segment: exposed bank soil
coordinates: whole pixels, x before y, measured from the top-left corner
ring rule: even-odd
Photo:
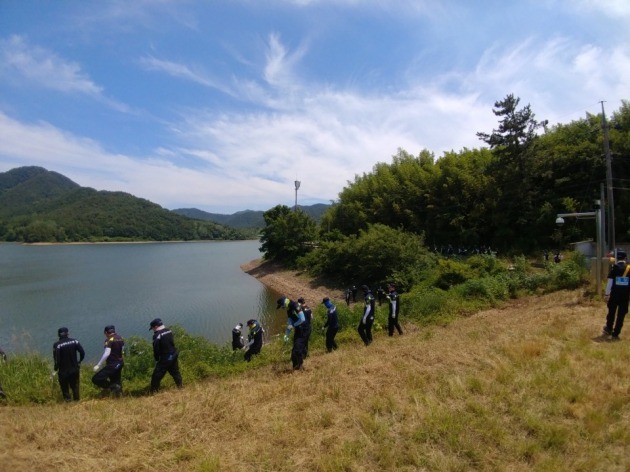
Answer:
[[[314,279],[301,271],[285,269],[278,264],[260,259],[256,259],[240,266],[243,271],[259,280],[263,284],[279,294],[294,299],[302,297],[309,303],[313,305],[321,302],[324,297],[329,297],[334,300],[342,300],[344,295],[342,289],[334,287],[329,282],[319,279]]]

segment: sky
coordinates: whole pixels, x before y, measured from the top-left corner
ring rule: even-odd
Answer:
[[[630,93],[630,0],[555,0],[120,0],[98,1],[0,0],[0,173],[21,166],[38,166],[63,174],[82,186],[130,193],[170,209],[195,208],[214,213],[230,214],[244,210],[267,210],[279,204],[294,206],[298,180],[297,204],[333,203],[346,185],[403,149],[414,156],[427,149],[438,159],[446,152],[483,147],[475,133],[499,127],[493,104],[511,94],[521,99],[520,107],[530,104],[537,120],[549,120],[550,125],[570,122],[600,112],[603,100],[607,115],[618,109]]]

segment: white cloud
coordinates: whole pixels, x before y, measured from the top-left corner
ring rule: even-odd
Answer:
[[[102,88],[95,84],[81,69],[79,64],[69,61],[63,60],[53,53],[43,48],[29,45],[23,37],[15,35],[6,40],[0,40],[0,52],[2,56],[1,67],[5,74],[14,74],[33,82],[42,87],[60,91],[66,93],[77,92],[93,96],[101,96]]]
[[[120,112],[131,112],[130,108],[124,104],[106,97],[103,93],[103,88],[91,80],[78,63],[61,58],[51,51],[41,47],[30,45],[22,36],[14,35],[7,39],[0,41],[0,73],[16,85],[21,85],[23,79],[39,87],[69,94],[77,93],[88,96]]]

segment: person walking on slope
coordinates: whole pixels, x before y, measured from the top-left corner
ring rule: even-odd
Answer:
[[[153,353],[156,364],[152,375],[150,389],[151,393],[155,393],[159,390],[161,381],[168,371],[178,388],[182,388],[183,385],[178,363],[178,351],[175,345],[174,336],[171,330],[166,328],[160,318],[156,318],[150,322],[150,328],[153,332]]]
[[[287,311],[287,326],[284,337],[284,341],[288,342],[291,331],[294,331],[291,358],[294,371],[302,368],[304,359],[304,345],[305,341],[302,326],[305,321],[304,314],[300,307],[299,303],[293,301],[286,297],[281,297],[277,302],[277,309],[284,307]]]
[[[328,297],[325,297],[322,302],[326,308],[327,312],[327,320],[324,325],[324,328],[327,328],[326,335],[326,346],[327,352],[331,352],[337,349],[337,345],[335,341],[335,337],[339,329],[338,317],[335,305],[332,303]]]
[[[102,357],[94,367],[95,374],[92,378],[93,383],[105,391],[107,389],[116,396],[122,395],[122,381],[121,376],[124,365],[123,354],[124,342],[123,338],[116,333],[114,325],[109,325],[104,328],[104,334],[106,339],[104,345],[104,351]],[[106,365],[101,369],[102,364]]]
[[[607,303],[608,311],[606,319],[606,324],[603,329],[603,334],[612,336],[612,340],[619,340],[619,336],[623,326],[625,317],[628,311],[629,298],[630,292],[629,278],[630,267],[627,263],[627,257],[626,252],[622,250],[617,250],[617,263],[612,266],[608,275],[607,285],[605,291],[605,300]]]
[[[399,323],[400,297],[396,291],[395,286],[392,282],[388,286],[388,292],[386,296],[389,303],[388,328],[388,333],[390,337],[394,335],[394,328],[398,331],[399,335],[404,334]]]
[[[245,345],[243,336],[242,334],[243,324],[239,322],[235,326],[232,330],[232,347],[233,351],[243,349]]]
[[[375,313],[375,298],[367,285],[363,285],[362,289],[364,293],[364,301],[365,303],[363,315],[358,326],[358,332],[362,340],[366,346],[372,343],[372,332],[371,332],[374,321]]]
[[[245,361],[250,362],[252,357],[260,353],[263,345],[263,338],[264,330],[258,321],[254,319],[247,320],[247,325],[249,330],[248,337],[248,341],[242,349],[246,349],[244,356]]]
[[[304,358],[308,357],[309,346],[309,342],[312,331],[312,310],[306,303],[304,298],[300,297],[298,300],[300,307],[304,314],[305,320],[302,326],[304,341]]]
[[[53,351],[54,369],[58,374],[58,380],[63,398],[66,402],[75,401],[79,401],[80,397],[79,387],[80,373],[80,365],[85,357],[85,352],[79,341],[69,337],[69,331],[67,327],[58,328],[58,336],[59,340],[53,344]],[[70,395],[70,388],[72,391],[72,399]]]

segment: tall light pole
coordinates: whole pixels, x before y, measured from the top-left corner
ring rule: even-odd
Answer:
[[[294,211],[297,211],[297,196],[298,190],[300,186],[301,182],[296,180],[295,182],[294,180],[295,188],[295,204]]]

